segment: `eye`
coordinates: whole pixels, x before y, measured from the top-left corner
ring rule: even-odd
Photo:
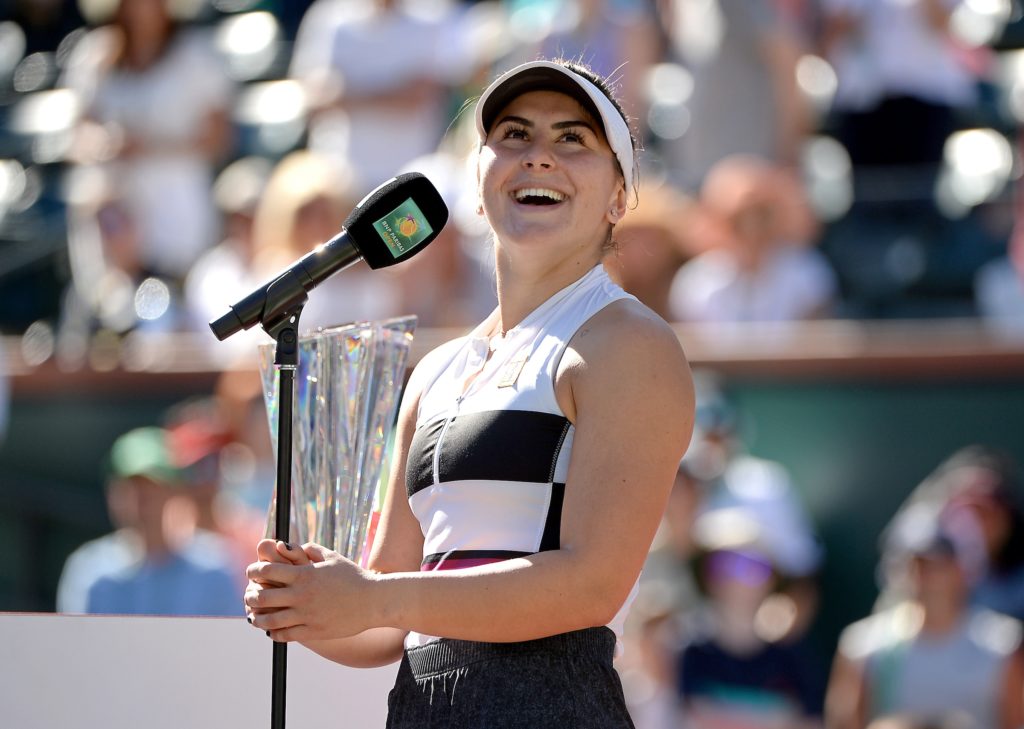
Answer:
[[[559,141],[574,143],[583,144],[585,140],[584,134],[580,131],[573,129],[568,129],[563,132],[559,139]]]
[[[526,139],[528,136],[528,130],[523,126],[509,123],[502,132],[502,139]]]

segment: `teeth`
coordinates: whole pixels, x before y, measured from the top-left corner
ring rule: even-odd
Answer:
[[[565,195],[554,190],[539,188],[529,188],[515,191],[515,200],[520,201],[527,197],[543,197],[551,199],[557,202],[561,202],[565,199]]]

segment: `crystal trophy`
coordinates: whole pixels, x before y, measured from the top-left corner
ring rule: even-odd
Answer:
[[[289,541],[295,543],[316,542],[358,562],[365,562],[369,545],[368,532],[402,388],[417,317],[411,316],[375,322],[363,322],[311,331],[300,336],[292,423],[293,457]],[[272,440],[276,447],[278,426],[278,381],[274,366],[275,342],[259,345],[259,364]],[[272,537],[277,508],[276,495],[269,510],[267,535]]]

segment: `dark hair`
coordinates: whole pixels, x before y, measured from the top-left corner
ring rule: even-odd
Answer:
[[[1020,472],[1017,462],[1010,454],[994,447],[976,444],[964,447],[955,452],[939,465],[933,476],[945,498],[954,498],[968,489],[956,474],[966,468],[984,469],[995,477],[987,489],[987,496],[1006,513],[1009,523],[1007,538],[996,554],[991,555],[991,567],[996,574],[1006,574],[1024,564],[1024,511],[1020,503]]]

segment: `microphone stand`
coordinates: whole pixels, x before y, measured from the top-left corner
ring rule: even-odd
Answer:
[[[293,272],[289,271],[268,287],[265,306],[260,321],[264,330],[275,339],[275,366],[278,372],[279,414],[278,419],[275,526],[274,539],[289,542],[291,521],[292,431],[295,370],[298,365],[298,323],[302,309],[309,298]],[[287,670],[287,643],[274,641],[272,656],[272,688],[271,729],[285,729]]]

